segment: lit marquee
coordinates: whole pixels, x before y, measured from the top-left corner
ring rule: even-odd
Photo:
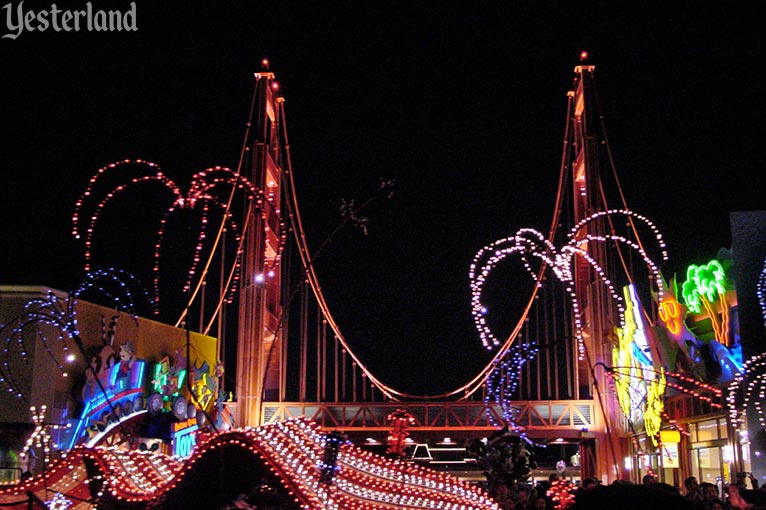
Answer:
[[[171,440],[172,440],[174,455],[180,458],[185,458],[190,456],[196,444],[196,433],[199,429],[196,418],[190,418],[182,422],[177,422],[172,424]]]

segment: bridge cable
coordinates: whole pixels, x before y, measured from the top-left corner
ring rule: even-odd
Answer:
[[[189,310],[205,280],[215,254],[218,248],[222,235],[225,230],[226,223],[237,186],[232,186],[216,236],[214,243],[206,263],[201,273],[196,286],[189,299],[180,316],[175,323],[175,327],[179,327],[180,323],[184,320]],[[247,145],[250,135],[250,130],[252,122],[254,109],[260,82],[260,77],[257,76],[251,101],[250,109],[240,153],[238,164],[235,173],[235,177],[240,177],[243,164],[248,145]],[[247,215],[243,228],[243,232],[247,229],[247,225],[249,221],[250,214]]]
[[[285,142],[286,170],[289,187],[288,207],[289,215],[300,257],[307,279],[322,312],[325,318],[341,344],[348,352],[352,359],[356,363],[371,382],[380,389],[382,393],[393,400],[402,395],[386,385],[376,377],[369,370],[360,360],[350,347],[329,309],[318,280],[308,246],[306,242],[306,237],[301,218],[295,187],[286,122],[283,104],[282,103],[280,109],[283,122],[282,129]]]

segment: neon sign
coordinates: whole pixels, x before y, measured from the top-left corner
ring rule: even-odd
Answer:
[[[94,425],[98,422],[105,423],[114,418],[120,419],[141,410],[140,399],[142,395],[145,363],[143,360],[135,360],[131,365],[126,376],[121,376],[121,364],[116,364],[97,375],[100,385],[94,379],[86,384],[83,395],[92,395],[85,403],[80,419],[76,423],[68,446],[70,450],[80,439],[86,430],[90,440],[100,432]],[[87,385],[92,383],[92,387]]]
[[[154,365],[154,376],[151,382],[154,390],[159,393],[165,398],[178,395],[186,376],[187,370],[174,367],[171,368],[168,357],[166,357],[160,362]]]
[[[648,435],[656,446],[656,437],[659,432],[664,408],[663,398],[666,386],[665,372],[663,368],[655,370],[653,350],[644,326],[640,302],[633,286],[624,287],[624,293],[626,305],[624,318],[625,324],[623,328],[615,328],[619,341],[613,352],[613,359],[615,366],[615,387],[622,412],[630,419],[643,417],[644,425]]]
[[[206,409],[213,398],[217,390],[217,382],[210,377],[208,362],[204,361],[200,366],[196,367],[192,370],[192,381],[191,385],[193,394],[197,403],[201,409]]]
[[[185,458],[190,456],[196,444],[196,432],[199,428],[196,418],[190,418],[184,421],[172,424],[172,430],[173,454],[181,458]]]
[[[681,328],[681,323],[683,319],[680,315],[679,302],[671,295],[664,296],[659,305],[658,312],[659,318],[664,324],[669,333],[675,336],[679,335]]]
[[[708,264],[700,266],[690,265],[687,269],[687,278],[682,287],[682,294],[687,305],[692,312],[699,314],[704,310],[709,317],[716,340],[726,347],[730,346],[729,337],[729,305],[726,295],[726,274],[720,262],[712,259]],[[720,301],[720,319],[717,311],[713,305],[716,301]]]
[[[718,296],[725,295],[726,291],[725,285],[726,277],[725,272],[719,261],[712,259],[709,263],[701,266],[691,265],[687,268],[687,280],[682,287],[682,294],[687,305],[692,312],[698,314],[702,312],[702,308],[705,304],[704,301],[711,303],[715,302]]]

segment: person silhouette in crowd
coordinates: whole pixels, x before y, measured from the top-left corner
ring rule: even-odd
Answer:
[[[695,476],[689,476],[684,481],[685,493],[685,497],[691,501],[702,503],[704,499],[701,487],[697,480]]]
[[[534,508],[532,500],[532,492],[531,488],[527,485],[523,484],[518,484],[516,491],[516,505],[515,510],[533,510]]]
[[[500,481],[495,483],[492,488],[491,495],[495,502],[497,502],[501,510],[515,510],[515,503],[505,482]]]
[[[755,507],[754,505],[746,501],[740,493],[739,486],[735,483],[725,485],[724,490],[725,495],[726,493],[725,507],[729,509],[740,510],[749,510]]]

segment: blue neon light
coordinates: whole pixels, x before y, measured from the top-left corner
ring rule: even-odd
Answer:
[[[86,429],[93,424],[97,415],[108,406],[121,406],[134,397],[143,393],[143,383],[146,362],[136,359],[132,364],[127,377],[117,378],[121,365],[116,364],[103,374],[98,374],[103,383],[105,392],[99,390],[97,395],[93,398],[86,402],[80,418],[77,422],[69,440],[68,449],[72,449]]]

